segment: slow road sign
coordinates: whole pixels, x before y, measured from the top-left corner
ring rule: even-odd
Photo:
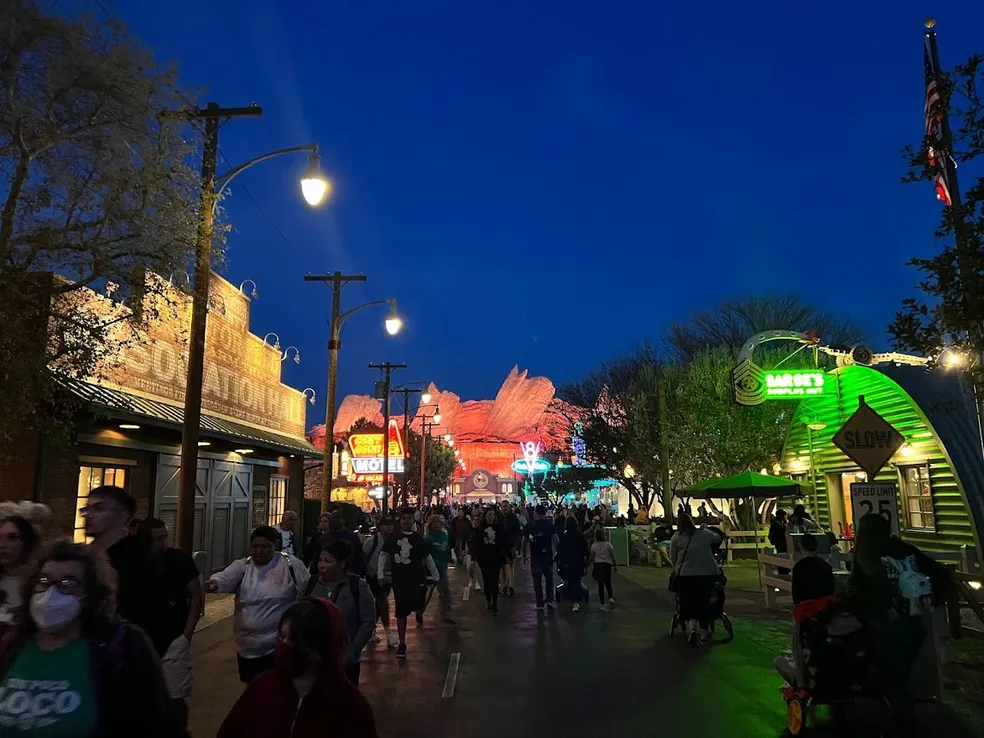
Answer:
[[[873,480],[875,476],[904,443],[904,437],[876,412],[864,403],[864,398],[859,396],[859,407],[833,438],[833,443],[850,458],[867,472],[869,480]]]

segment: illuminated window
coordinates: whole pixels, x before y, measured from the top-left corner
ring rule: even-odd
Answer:
[[[935,516],[928,465],[900,466],[901,487],[905,517],[906,528],[912,530],[925,530],[936,531]]]
[[[268,525],[274,526],[279,524],[285,510],[288,484],[288,479],[283,477],[271,477],[270,484],[268,515]]]
[[[85,537],[84,524],[82,509],[86,506],[90,490],[103,486],[114,486],[127,489],[128,474],[124,468],[111,466],[91,465],[80,466],[77,496],[76,513],[74,527],[74,542],[89,543],[93,539]]]

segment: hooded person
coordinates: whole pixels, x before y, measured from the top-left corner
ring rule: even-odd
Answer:
[[[327,599],[306,596],[290,607],[281,617],[275,650],[275,667],[252,680],[234,705],[218,730],[217,738],[321,738],[328,734],[356,738],[378,738],[372,711],[366,699],[344,674],[348,637],[341,611]]]

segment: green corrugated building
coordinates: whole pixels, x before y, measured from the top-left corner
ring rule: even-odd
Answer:
[[[849,483],[866,480],[859,467],[833,444],[832,438],[859,406],[859,396],[905,437],[906,443],[872,481],[896,483],[899,491],[899,519],[903,538],[928,551],[960,554],[966,547],[981,556],[981,532],[984,528],[984,463],[979,422],[972,389],[955,373],[932,368],[889,364],[870,367],[851,365],[834,370],[825,376],[837,389],[798,403],[786,437],[781,462],[783,473],[815,487],[815,499],[809,500],[821,524],[839,533],[852,524]],[[815,467],[811,470],[811,449]]]

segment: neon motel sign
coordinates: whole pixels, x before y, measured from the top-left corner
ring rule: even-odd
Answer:
[[[537,441],[520,442],[520,448],[523,454],[523,459],[515,461],[511,466],[514,472],[532,475],[538,473],[545,473],[551,469],[551,464],[546,460],[539,458],[541,451],[541,443]]]

